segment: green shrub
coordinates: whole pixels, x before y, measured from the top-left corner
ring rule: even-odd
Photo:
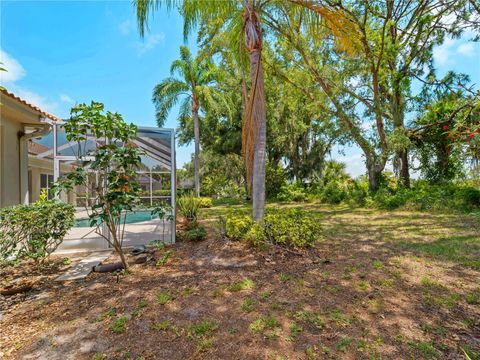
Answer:
[[[367,205],[369,193],[368,181],[364,178],[359,178],[361,179],[352,180],[348,182],[347,188],[346,193],[347,191],[347,197],[346,201],[352,205],[365,206]]]
[[[205,228],[203,226],[197,225],[197,226],[191,229],[187,230],[182,233],[180,237],[184,240],[189,241],[200,241],[205,239],[207,235]]]
[[[200,206],[200,201],[195,197],[191,195],[185,195],[177,198],[177,207],[179,214],[185,218],[190,221],[195,221],[197,218],[198,210]]]
[[[265,233],[264,228],[261,224],[255,222],[245,234],[243,238],[247,241],[252,245],[260,249],[263,249],[267,243],[267,238]]]
[[[221,219],[224,223],[224,235],[231,240],[237,241],[244,239],[245,234],[248,232],[254,223],[252,218],[248,215],[242,214],[243,215],[231,213],[225,218]]]
[[[202,208],[209,208],[213,206],[213,202],[212,198],[208,197],[198,197],[197,199],[199,203],[199,207]]]
[[[312,246],[319,238],[321,231],[321,226],[317,218],[300,209],[282,209],[281,211],[267,212],[263,221],[264,232],[268,242],[295,247],[305,247]]]
[[[33,204],[25,205],[19,205],[6,208],[0,209],[0,265],[7,264],[12,260],[19,261],[26,258],[31,258],[35,260],[42,260],[49,256],[62,242],[64,237],[73,225],[75,221],[74,214],[75,210],[73,206],[56,200],[48,200],[42,198]]]
[[[330,182],[322,189],[321,196],[321,201],[326,203],[333,204],[338,204],[345,200],[348,195],[347,191],[346,184],[336,180]]]
[[[300,209],[278,209],[274,211],[267,211],[266,215],[261,223],[255,223],[250,216],[231,212],[224,220],[225,229],[224,233],[226,237],[235,240],[245,240],[258,247],[262,247],[269,243],[298,248],[311,246],[320,238],[321,226],[317,218],[310,214]]]
[[[277,200],[283,202],[303,202],[307,200],[308,196],[305,190],[301,184],[284,184],[280,189],[276,197]]]
[[[275,199],[278,195],[281,190],[281,188],[287,184],[287,181],[285,171],[282,167],[278,165],[274,165],[269,163],[266,168],[266,179],[269,179],[266,182],[266,194],[267,198],[271,199]]]
[[[373,195],[374,204],[379,207],[390,210],[400,208],[423,211],[432,210],[449,210],[470,211],[480,208],[480,190],[467,185],[457,184],[447,184],[437,185],[429,184],[423,181],[415,181],[411,188],[386,189],[382,188]]]

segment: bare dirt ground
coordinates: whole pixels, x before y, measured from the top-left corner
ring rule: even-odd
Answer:
[[[478,218],[462,215],[437,215],[409,212],[391,212],[307,204],[302,206],[317,213],[324,226],[324,235],[316,247],[299,256],[277,249],[259,252],[241,243],[226,242],[214,235],[214,217],[226,209],[213,207],[202,214],[209,231],[209,239],[196,243],[178,243],[169,248],[153,250],[147,263],[132,266],[130,274],[118,278],[111,274],[91,274],[85,281],[57,284],[50,280],[68,266],[57,259],[27,294],[0,301],[0,358],[11,359],[466,359],[464,351],[473,359],[480,359],[480,243]],[[28,274],[17,270],[2,273],[2,284]]]

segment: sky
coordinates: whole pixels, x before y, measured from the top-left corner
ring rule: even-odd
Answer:
[[[132,122],[140,126],[156,126],[154,107],[151,100],[152,88],[168,75],[171,62],[178,57],[180,45],[184,44],[183,33],[183,19],[175,12],[168,13],[165,9],[159,10],[150,22],[150,29],[142,40],[138,33],[134,11],[131,1],[10,1],[0,0],[0,60],[8,72],[0,72],[0,83],[15,94],[60,117],[67,118],[72,105],[94,100],[104,103],[107,110],[119,112],[127,122]],[[467,36],[457,39],[447,39],[444,44],[434,49],[434,59],[440,75],[452,70],[469,74],[475,84],[480,84],[480,44],[469,42]],[[331,157],[346,163],[348,172],[354,177],[365,173],[361,151],[355,146],[333,148]],[[192,157],[193,145],[177,148],[177,166],[180,167]],[[173,109],[164,127],[176,128],[177,109]],[[196,47],[192,36],[187,44],[194,52]]]

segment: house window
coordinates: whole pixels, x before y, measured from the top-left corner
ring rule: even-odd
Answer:
[[[40,187],[41,193],[44,189],[47,191],[48,199],[52,199],[53,197],[53,195],[51,191],[51,187],[54,181],[54,179],[53,175],[44,174],[40,174]]]

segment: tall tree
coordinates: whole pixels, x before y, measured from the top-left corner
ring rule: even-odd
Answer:
[[[263,78],[263,70],[261,57],[263,41],[263,31],[261,25],[261,15],[267,2],[256,0],[245,0],[241,1],[233,0],[218,1],[172,0],[163,1],[159,0],[136,0],[134,4],[136,8],[140,34],[144,34],[150,14],[164,4],[169,8],[178,7],[184,18],[184,34],[186,38],[194,28],[202,22],[218,21],[220,19],[225,23],[224,27],[231,37],[234,50],[239,52],[239,57],[243,59],[245,49],[248,54],[250,66],[250,89],[248,93],[246,83],[244,87],[244,114],[243,137],[243,151],[245,156],[248,179],[251,184],[251,189],[253,201],[253,219],[258,220],[263,219],[265,200],[266,134],[266,121],[265,98]]]
[[[398,160],[400,177],[406,186],[409,182],[406,127],[405,116],[409,110],[406,104],[411,100],[412,80],[426,76],[424,68],[433,67],[432,54],[433,46],[441,44],[448,35],[456,36],[464,29],[472,26],[464,22],[464,17],[451,17],[465,6],[465,1],[448,0],[444,1],[428,0],[404,1],[383,0],[375,1],[291,0],[321,17],[325,7],[341,15],[342,22],[355,40],[355,57],[344,51],[330,41],[328,33],[309,26],[303,14],[290,11],[288,4],[284,5],[285,10],[271,16],[266,20],[300,57],[299,65],[311,74],[328,97],[339,121],[364,153],[371,191],[378,188],[380,176],[393,153]]]
[[[180,99],[181,102],[180,107],[179,118],[180,126],[187,127],[192,120],[193,122],[193,128],[195,148],[194,157],[194,163],[195,169],[194,174],[196,195],[200,196],[200,110],[204,110],[208,107],[212,108],[216,108],[215,90],[216,74],[215,67],[212,62],[201,57],[192,58],[192,54],[186,46],[180,46],[180,59],[175,60],[172,64],[170,70],[171,76],[165,79],[155,86],[152,99],[156,108],[156,117],[158,126],[163,126],[170,110]]]

